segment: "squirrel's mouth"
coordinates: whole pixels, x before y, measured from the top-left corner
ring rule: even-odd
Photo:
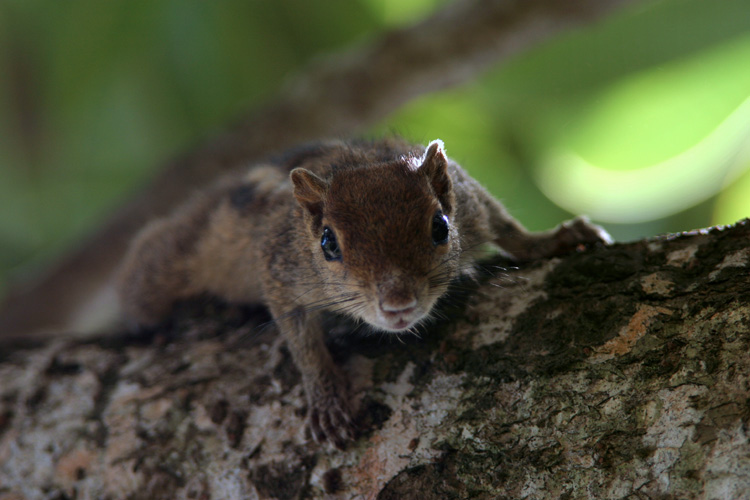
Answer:
[[[395,333],[400,332],[407,330],[411,327],[417,325],[418,321],[399,320],[394,322],[390,322],[387,324],[380,322],[373,324],[378,328],[382,330]]]
[[[393,327],[398,330],[401,330],[406,329],[414,323],[403,319],[400,319],[393,324]]]

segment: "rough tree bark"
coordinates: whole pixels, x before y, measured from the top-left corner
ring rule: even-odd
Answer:
[[[60,341],[38,348],[7,353],[0,364],[0,499],[108,499],[369,498],[376,499],[617,498],[750,499],[750,329],[750,221],[735,226],[600,248],[514,270],[490,267],[495,275],[466,295],[445,305],[453,320],[424,330],[421,339],[405,339],[405,345],[386,337],[332,342],[355,387],[363,436],[346,451],[333,451],[309,441],[305,430],[305,403],[300,379],[273,328],[257,328],[258,314],[225,308],[195,316],[186,313],[153,341],[142,343],[122,340]]]
[[[750,224],[601,248],[515,270],[489,268],[494,274],[481,285],[465,284],[445,307],[452,321],[426,327],[420,339],[335,337],[331,344],[354,384],[363,436],[343,453],[310,442],[305,429],[305,402],[299,376],[273,327],[263,326],[263,313],[196,301],[153,339],[133,339],[118,335],[84,341],[59,339],[43,345],[0,352],[0,500],[42,499],[433,498],[750,498],[750,356],[748,264],[750,260]],[[313,68],[271,106],[240,121],[240,125],[173,163],[143,196],[129,205],[34,292],[17,294],[6,310],[0,332],[39,316],[39,304],[61,304],[46,317],[64,324],[73,306],[103,282],[127,239],[148,212],[161,213],[193,187],[225,169],[301,140],[359,130],[415,95],[469,78],[495,60],[629,0],[578,0],[458,2],[418,26],[393,33],[356,53]],[[345,92],[354,81],[362,95]]]
[[[164,213],[197,187],[203,186],[221,173],[304,141],[358,133],[415,97],[472,79],[489,66],[570,28],[592,22],[622,6],[637,3],[642,0],[461,0],[450,4],[416,25],[387,33],[367,45],[319,61],[289,83],[275,100],[262,108],[239,117],[234,126],[167,165],[148,187],[119,209],[99,230],[34,283],[22,283],[13,288],[0,307],[0,339],[78,326],[87,321],[89,310],[103,307],[103,297],[110,296],[107,281],[134,233],[146,220]]]

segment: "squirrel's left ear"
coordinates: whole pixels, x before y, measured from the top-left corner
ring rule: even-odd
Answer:
[[[305,208],[315,217],[322,217],[323,205],[328,186],[325,181],[307,169],[301,168],[295,168],[290,172],[290,177],[294,187],[294,195],[300,205]]]
[[[454,197],[452,187],[452,182],[448,173],[448,160],[445,154],[443,142],[438,139],[431,142],[428,146],[422,161],[419,171],[426,175],[433,189],[435,194],[442,206],[443,211],[447,216],[452,212]]]

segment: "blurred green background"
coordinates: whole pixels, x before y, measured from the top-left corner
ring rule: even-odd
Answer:
[[[3,0],[0,4],[0,292],[9,279],[28,276],[86,235],[166,160],[213,133],[239,113],[274,95],[284,79],[322,54],[365,42],[386,29],[418,20],[445,2],[436,0],[220,1],[132,0],[127,2]],[[442,138],[449,153],[508,205],[510,211],[531,229],[545,229],[576,213],[587,213],[621,240],[734,222],[750,213],[750,0],[664,0],[629,9],[601,23],[568,34],[518,56],[470,84],[416,100],[368,132],[373,135],[396,132],[418,142]]]

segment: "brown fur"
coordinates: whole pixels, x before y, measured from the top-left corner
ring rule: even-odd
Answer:
[[[235,302],[259,302],[268,306],[305,381],[312,430],[318,440],[328,440],[340,447],[355,436],[346,382],[325,346],[320,314],[324,310],[347,314],[385,331],[407,330],[429,315],[436,300],[445,293],[449,283],[473,264],[476,246],[491,241],[518,260],[525,261],[568,252],[580,244],[609,240],[604,231],[580,218],[545,233],[530,234],[506,212],[502,205],[445,155],[438,140],[426,149],[393,139],[374,142],[330,142],[293,150],[273,164],[255,166],[245,175],[226,178],[168,217],[148,225],[133,243],[119,273],[119,290],[125,315],[147,326],[165,320],[176,300],[207,292]],[[342,259],[327,261],[320,242],[325,227],[334,231]],[[446,244],[432,242],[432,228],[438,209],[449,218],[449,236]]]

